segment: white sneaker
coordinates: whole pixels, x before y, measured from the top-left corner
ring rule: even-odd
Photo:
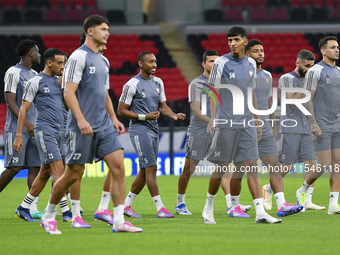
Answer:
[[[269,192],[266,190],[269,185],[270,184],[267,184],[262,187],[263,201],[263,203],[265,210],[271,210],[272,208],[272,192]]]
[[[240,205],[241,210],[245,212],[249,211],[252,207],[251,205],[241,205],[240,203],[239,207]]]
[[[216,222],[214,220],[214,216],[213,211],[203,211],[202,216],[203,219],[205,224],[216,224]]]
[[[307,210],[326,210],[326,207],[317,205],[311,202],[306,202],[304,208]]]
[[[328,209],[328,215],[333,215],[340,214],[340,206],[339,204],[337,205],[332,207]]]
[[[301,193],[299,190],[299,188],[296,192],[296,205],[300,205],[304,206],[306,197],[306,194],[305,193]],[[303,207],[303,209],[301,211],[302,213],[305,212],[305,207]]]
[[[270,223],[272,224],[277,223],[281,223],[282,221],[283,220],[279,219],[273,217],[266,213],[265,214],[259,215],[256,216],[255,222],[258,223]]]

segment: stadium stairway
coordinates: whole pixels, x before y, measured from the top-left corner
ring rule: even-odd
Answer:
[[[189,48],[183,39],[181,35],[176,26],[170,23],[160,23],[160,34],[161,38],[173,59],[181,70],[187,82],[190,83],[193,79],[201,74],[202,70],[195,59]]]

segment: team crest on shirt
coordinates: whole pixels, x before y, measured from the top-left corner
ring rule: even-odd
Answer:
[[[44,93],[49,93],[50,91],[47,85],[45,85],[44,88]]]
[[[158,94],[160,93],[159,88],[157,86],[156,90]]]
[[[89,67],[89,74],[95,74],[96,69],[94,65],[91,63],[91,65]]]
[[[253,75],[253,71],[251,69],[249,72],[250,77],[254,76]]]
[[[233,69],[231,71],[230,69],[229,76],[230,79],[234,78],[235,80],[235,73]]]
[[[268,85],[270,81],[270,80],[269,76],[268,78],[267,76],[265,79],[267,83]]]
[[[326,83],[329,84],[330,84],[330,78],[327,74],[326,79]]]

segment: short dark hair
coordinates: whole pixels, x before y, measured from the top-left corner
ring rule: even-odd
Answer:
[[[297,58],[297,59],[304,60],[308,60],[315,61],[315,57],[313,53],[311,51],[307,50],[302,50],[298,53]]]
[[[32,40],[28,39],[26,39],[21,41],[20,41],[18,45],[17,46],[16,50],[17,54],[21,57],[26,55],[30,50],[36,46],[36,42]]]
[[[263,47],[263,44],[260,40],[256,39],[252,39],[252,41],[251,39],[245,47],[245,51],[246,51],[250,50],[253,46],[258,45],[262,45]]]
[[[211,49],[207,50],[205,53],[204,51],[203,58],[203,62],[205,63],[208,56],[220,56],[218,52],[217,51],[213,49]]]
[[[240,35],[242,36],[240,37],[247,37],[247,33],[245,29],[241,27],[235,26],[231,28],[230,28],[227,33],[227,37],[234,37]]]
[[[65,56],[65,60],[66,62],[69,58],[69,54],[65,52],[63,52],[63,55]]]
[[[110,24],[107,18],[100,15],[91,15],[85,19],[83,24],[84,32],[87,33],[87,30],[88,28],[98,26],[104,23],[106,23],[109,27],[110,25]]]
[[[140,53],[139,53],[138,57],[138,61],[143,61],[143,59],[146,55],[150,54],[154,54],[152,52],[148,51],[144,51]]]
[[[45,62],[47,62],[47,60],[52,60],[52,61],[54,60],[56,55],[58,55],[65,56],[64,52],[61,51],[61,50],[54,48],[50,48],[45,51],[43,57],[44,55]]]
[[[335,36],[328,36],[321,38],[318,45],[320,50],[326,45],[329,40],[333,40],[338,41],[338,38]]]
[[[81,35],[80,40],[80,45],[81,47],[84,43],[86,38],[86,35],[84,31]]]

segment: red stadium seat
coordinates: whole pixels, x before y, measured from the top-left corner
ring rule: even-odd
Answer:
[[[273,21],[284,21],[288,22],[289,20],[289,15],[287,9],[283,8],[275,8],[270,11],[270,20]]]
[[[66,12],[66,22],[77,23],[82,23],[84,19],[84,16],[82,11],[80,10],[75,9],[71,9]]]
[[[48,23],[60,23],[64,22],[64,15],[62,11],[57,9],[50,9],[45,12],[45,21]]]
[[[302,6],[307,7],[311,6],[312,5],[311,0],[302,0]]]
[[[94,9],[90,9],[92,10],[87,10],[85,15],[87,16],[85,17],[89,17],[90,15],[94,15],[94,14],[98,15],[105,16],[104,12],[100,10]]]
[[[97,7],[97,3],[96,0],[85,0],[86,4],[86,7],[89,8],[96,8]]]
[[[335,5],[336,7],[340,7],[340,0],[335,0]]]
[[[85,5],[84,0],[74,0],[74,7],[78,9],[84,8]]]
[[[14,0],[15,3],[15,7],[18,8],[24,8],[25,6],[25,0]]]
[[[244,4],[243,0],[234,0],[233,2],[233,6],[236,7],[243,7],[244,5]]]
[[[223,7],[227,7],[230,8],[231,7],[233,3],[232,4],[232,0],[222,0],[222,5]]]
[[[242,11],[239,9],[228,9],[230,10],[226,10],[224,14],[225,21],[232,22],[243,22],[243,20]]]
[[[323,6],[323,0],[313,0],[313,6],[318,7],[319,7]]]
[[[264,22],[268,20],[268,14],[267,9],[263,8],[259,9],[252,9],[250,14],[251,18],[252,21],[259,22]]]
[[[300,5],[300,0],[290,0],[290,6],[293,7],[299,7]]]
[[[62,2],[63,7],[66,8],[72,8],[73,7],[73,3],[72,0],[61,0]]]
[[[265,7],[266,3],[266,1],[264,0],[256,0],[256,6],[261,7]]]
[[[2,0],[2,7],[6,8],[10,8],[13,7],[13,1],[11,0]]]
[[[244,7],[251,7],[256,6],[255,0],[244,0]]]
[[[50,4],[51,8],[60,8],[61,6],[60,0],[50,0]]]
[[[330,20],[333,21],[340,21],[340,8],[333,8],[335,9],[331,9],[330,14]]]
[[[324,0],[324,5],[328,7],[333,7],[334,5],[334,0]]]

